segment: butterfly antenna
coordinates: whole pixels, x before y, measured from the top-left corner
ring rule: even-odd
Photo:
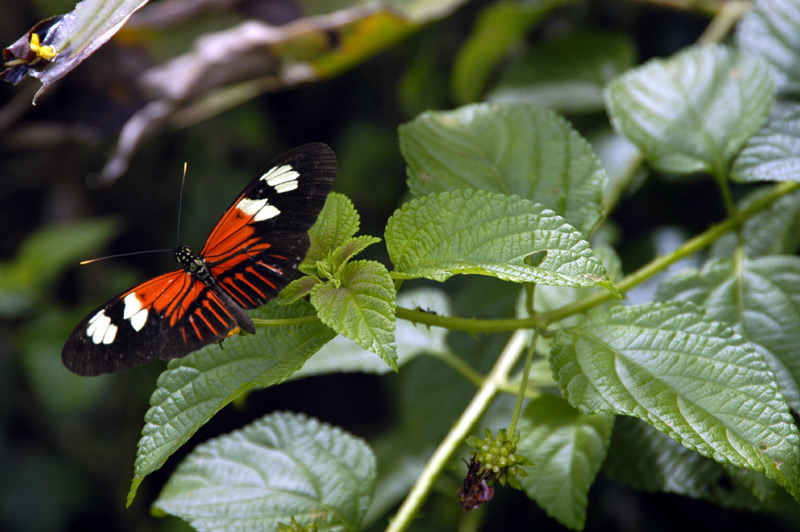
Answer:
[[[168,249],[160,249],[158,250],[149,250],[134,252],[113,255],[96,258],[82,261],[78,264],[84,265],[103,260],[142,254],[151,253],[169,252],[174,250]]]
[[[180,246],[180,227],[182,208],[184,187],[187,173],[188,165],[185,161],[184,166],[183,175],[181,185],[179,197],[179,205],[177,225],[177,237],[176,246]]]
[[[157,250],[149,250],[111,255],[83,261],[78,264],[84,265],[99,261],[113,258],[117,258],[149,253],[170,252],[175,250],[169,249],[161,249]],[[180,225],[182,206],[183,193],[185,181],[187,173],[188,163],[184,162],[183,176],[180,190],[179,201],[177,237],[178,245],[180,244]]]

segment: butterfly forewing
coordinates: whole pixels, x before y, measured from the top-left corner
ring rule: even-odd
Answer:
[[[329,192],[336,173],[336,161],[332,150],[324,144],[309,144],[293,150],[273,161],[262,175],[253,180],[231,205],[212,231],[201,253],[221,287],[243,308],[256,308],[272,298],[288,283],[309,248],[308,231],[315,222]]]
[[[157,358],[166,359],[180,357],[229,336],[240,327],[251,332],[254,326],[241,308],[254,308],[273,298],[287,284],[306,254],[309,245],[308,230],[314,223],[335,178],[336,162],[332,150],[324,144],[308,144],[287,153],[272,162],[264,173],[253,180],[233,202],[213,229],[199,256],[207,265],[213,278],[202,281],[186,269],[164,274],[122,293],[88,315],[75,329],[68,339],[62,352],[62,361],[68,369],[83,375],[96,375],[133,367]]]

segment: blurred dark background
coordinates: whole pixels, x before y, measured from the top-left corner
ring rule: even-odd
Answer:
[[[328,79],[263,94],[193,125],[166,124],[144,140],[131,157],[128,170],[111,183],[100,175],[113,150],[122,126],[148,99],[137,88],[137,77],[154,63],[186,51],[195,36],[246,18],[290,19],[304,12],[301,1],[217,1],[219,12],[200,15],[166,31],[151,27],[118,35],[31,106],[30,101],[40,83],[28,78],[18,85],[0,84],[0,411],[0,530],[61,532],[74,530],[169,531],[189,530],[179,519],[151,517],[148,507],[175,466],[196,443],[237,428],[275,409],[303,412],[371,440],[384,437],[420,408],[441,408],[437,398],[401,396],[419,389],[412,381],[426,370],[446,372],[436,361],[420,360],[392,376],[335,375],[294,382],[251,394],[244,406],[225,408],[158,472],[145,480],[131,509],[124,508],[142,421],[162,363],[102,378],[81,378],[68,373],[59,360],[64,339],[84,314],[116,293],[148,277],[174,268],[171,253],[137,255],[78,267],[77,261],[103,255],[175,247],[181,167],[189,162],[180,229],[182,242],[197,249],[229,201],[273,156],[308,141],[322,141],[333,146],[341,166],[334,189],[349,196],[362,216],[362,233],[381,236],[388,216],[405,200],[405,167],[397,145],[397,126],[426,109],[449,109],[458,105],[449,88],[453,62],[488,1],[478,1],[452,7],[442,18],[427,22],[381,52]],[[657,2],[579,2],[550,10],[518,47],[569,31],[600,30],[628,35],[640,61],[669,54],[695,41],[710,19],[705,13],[659,6]],[[769,530],[798,530],[800,520],[739,512],[673,495],[636,493],[601,476],[590,495],[587,530],[690,530],[762,528]],[[691,235],[723,215],[712,181],[678,182],[654,178],[643,183],[623,202],[613,218],[628,271],[654,254],[653,231],[665,224],[683,224],[677,229]],[[563,530],[520,493],[499,489],[495,502],[468,516],[469,530]],[[74,4],[66,0],[3,1],[0,19],[0,45],[8,46],[40,19],[72,10]],[[459,280],[447,283],[458,315],[479,315],[513,307],[515,290]],[[463,514],[454,497],[457,476],[431,502],[415,530],[454,530]],[[585,135],[609,126],[603,111],[568,116]],[[456,416],[472,393],[468,383],[448,391],[446,414]],[[491,343],[499,348],[505,339],[454,338],[464,346]],[[488,308],[475,308],[488,286],[497,297]],[[368,257],[387,262],[381,246],[372,246]]]

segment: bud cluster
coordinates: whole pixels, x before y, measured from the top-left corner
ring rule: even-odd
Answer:
[[[486,432],[486,438],[482,440],[476,437],[472,436],[467,439],[467,444],[476,449],[468,465],[468,471],[462,486],[458,491],[459,500],[465,510],[474,509],[493,498],[494,492],[492,485],[494,480],[498,480],[503,487],[507,484],[516,489],[521,489],[517,476],[528,476],[521,466],[532,465],[531,461],[524,456],[516,454],[516,450],[520,437],[518,432],[509,439],[506,429],[500,429],[495,437],[487,427]]]

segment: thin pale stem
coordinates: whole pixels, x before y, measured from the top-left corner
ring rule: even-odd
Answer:
[[[254,318],[252,320],[255,325],[262,326],[282,326],[295,325],[317,321],[320,319],[315,315],[301,317],[287,318],[262,319]]]
[[[434,483],[446,465],[452,458],[476,422],[484,412],[500,389],[500,385],[505,381],[525,344],[528,331],[518,330],[512,335],[494,366],[478,391],[453,427],[431,456],[414,486],[387,528],[385,532],[400,532],[408,528],[432,489]]]
[[[721,4],[718,11],[697,42],[704,45],[722,42],[739,21],[749,10],[751,2],[745,1],[728,1]]]
[[[527,387],[532,362],[536,344],[538,337],[538,331],[534,331],[526,354],[522,379],[516,401],[514,410],[508,429],[508,436],[513,437],[516,429],[516,425],[520,415],[523,401]]]
[[[449,365],[477,387],[480,387],[484,381],[484,376],[463,360],[462,358],[450,353],[443,353],[445,352],[432,355],[433,357],[441,360]]]

